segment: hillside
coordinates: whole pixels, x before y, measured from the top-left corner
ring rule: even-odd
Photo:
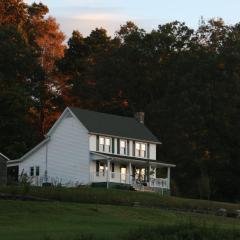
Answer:
[[[240,239],[240,219],[229,217],[214,216],[216,210],[225,207],[229,213],[239,209],[239,205],[234,204],[168,197],[163,197],[158,194],[152,193],[131,192],[127,191],[86,188],[73,189],[55,188],[33,188],[27,189],[16,187],[0,188],[0,191],[0,233],[1,239],[8,240],[26,240],[30,239],[43,240],[75,240],[116,239],[147,240],[163,239],[183,239],[234,240]],[[19,200],[6,200],[7,198],[17,199]],[[200,214],[196,212],[206,212]],[[32,199],[32,202],[26,199]]]
[[[30,187],[29,186],[23,187],[19,187],[4,187],[0,188],[0,194],[7,194],[15,196],[27,198],[31,196],[41,200],[52,200],[68,202],[89,203],[106,204],[117,205],[132,206],[137,203],[139,205],[143,207],[149,207],[196,212],[207,213],[215,214],[218,210],[222,208],[226,209],[230,213],[240,209],[240,204],[210,201],[204,200],[190,199],[168,196],[162,196],[158,193],[141,192],[121,190],[119,189],[92,188],[88,187],[74,188],[58,188],[54,187],[52,188]]]
[[[210,228],[217,227],[226,232],[230,232],[234,229],[240,230],[240,221],[236,219],[226,218],[193,213],[183,213],[166,210],[158,209],[103,205],[89,204],[50,202],[10,201],[0,200],[0,233],[1,239],[8,240],[26,240],[30,239],[41,240],[62,240],[66,239],[70,240],[91,239],[126,239],[130,231],[138,233],[142,229],[151,227],[160,229],[169,226],[181,226],[187,224],[191,224],[198,227],[207,225]]]

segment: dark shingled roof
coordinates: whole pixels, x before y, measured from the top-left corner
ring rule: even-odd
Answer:
[[[71,107],[69,108],[74,114],[83,124],[87,128],[89,132],[94,133],[102,134],[127,138],[147,141],[160,143],[159,141],[144,124],[139,123],[135,118],[126,117],[115,115],[97,112]]]

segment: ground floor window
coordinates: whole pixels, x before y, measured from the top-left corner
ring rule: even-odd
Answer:
[[[105,166],[104,162],[100,161],[96,161],[96,175],[99,176],[104,176],[105,170]]]
[[[127,171],[127,169],[125,165],[124,165],[120,167],[120,179],[121,183],[125,183],[127,179],[126,177]]]
[[[30,167],[30,176],[34,176],[34,167],[32,167],[34,166]]]
[[[33,167],[35,166],[31,166],[30,169],[30,175],[31,177],[35,176],[39,176],[40,174],[40,167],[38,166]]]
[[[135,171],[134,175],[136,180],[143,181],[145,180],[145,174],[146,176],[145,172],[145,168],[140,168],[136,167],[135,170]]]
[[[40,174],[40,170],[39,166],[36,166],[36,176],[39,176]]]

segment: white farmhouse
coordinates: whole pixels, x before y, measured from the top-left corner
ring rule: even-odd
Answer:
[[[170,168],[176,166],[171,164],[162,163],[156,160],[156,146],[162,143],[151,133],[143,123],[144,117],[143,113],[137,113],[138,119],[125,117],[68,107],[65,110],[47,134],[45,140],[38,145],[18,160],[9,161],[8,166],[18,166],[19,176],[26,174],[30,177],[33,185],[42,185],[43,183],[60,184],[66,186],[89,185],[102,185],[107,187],[120,186],[131,186],[138,190],[158,190],[156,191],[170,190]],[[160,178],[159,176],[159,169],[165,168],[165,176]]]

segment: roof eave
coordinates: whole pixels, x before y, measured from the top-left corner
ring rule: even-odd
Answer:
[[[0,153],[0,155],[4,160],[9,161],[10,159],[6,156],[4,154]]]
[[[176,167],[176,165],[174,164],[158,162],[157,160],[148,159],[134,158],[129,156],[113,155],[114,156],[106,154],[97,152],[96,151],[92,151],[89,153],[97,155],[104,158],[101,160],[107,160],[117,158],[121,159],[125,158],[129,160],[136,161],[136,162],[138,161],[143,163],[145,162],[146,164],[149,163],[153,165],[165,167]]]
[[[137,141],[143,142],[142,141],[150,143],[152,143],[160,145],[163,143],[159,141],[155,141],[143,139],[139,139],[126,137],[114,135],[104,133],[100,133],[89,131],[89,134],[102,135],[110,137],[113,137],[127,139]]]

